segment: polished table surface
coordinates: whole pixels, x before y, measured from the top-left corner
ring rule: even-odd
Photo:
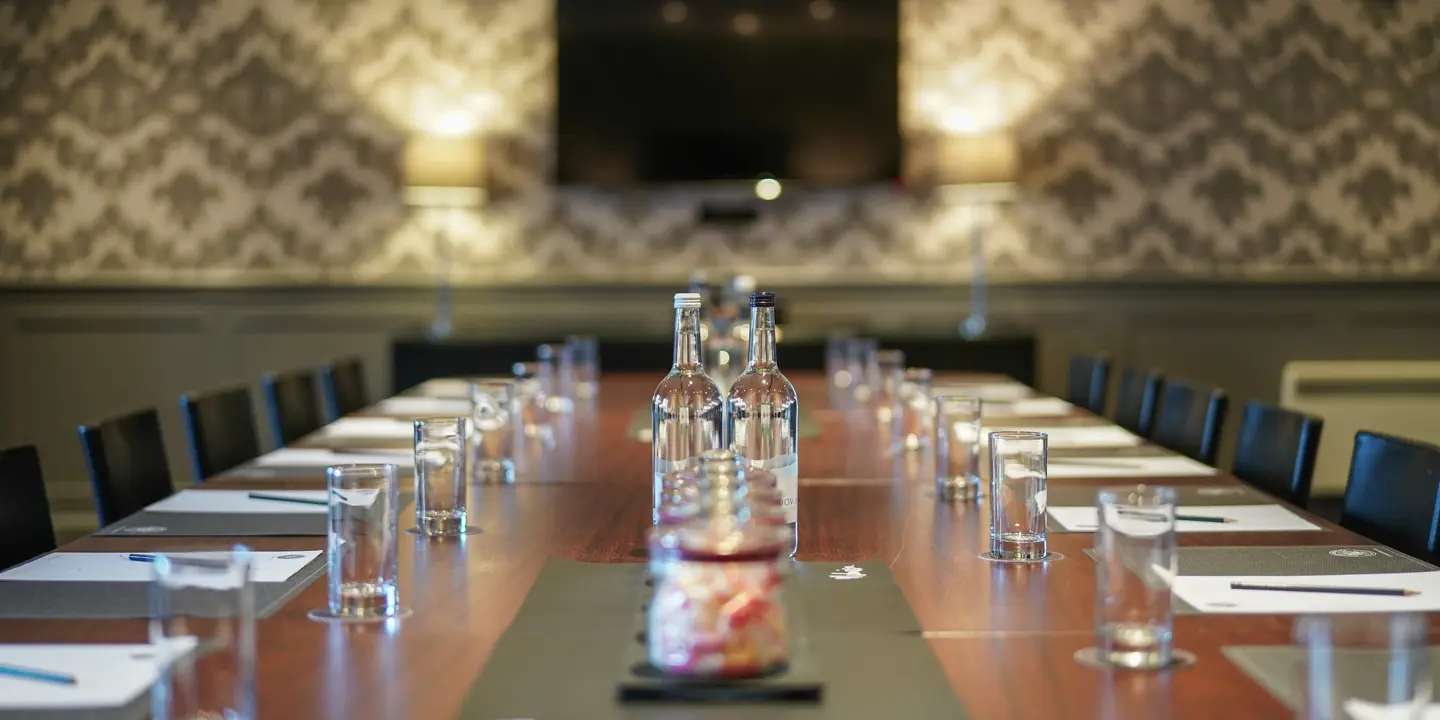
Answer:
[[[984,505],[936,502],[922,461],[898,468],[885,458],[871,428],[826,407],[824,380],[817,373],[792,377],[801,399],[821,423],[821,437],[801,441],[799,561],[847,562],[879,559],[889,563],[955,691],[976,719],[1101,718],[1281,718],[1290,713],[1220,654],[1226,644],[1288,644],[1293,616],[1179,616],[1174,644],[1199,656],[1195,668],[1158,673],[1100,672],[1077,665],[1071,655],[1093,641],[1094,565],[1082,552],[1093,544],[1089,534],[1051,534],[1050,547],[1066,558],[1042,565],[1001,565],[977,557],[988,548],[988,511]],[[651,509],[649,445],[624,436],[636,409],[647,403],[658,377],[620,374],[603,378],[599,398],[566,421],[555,445],[514,485],[476,486],[470,500],[471,522],[483,531],[456,541],[426,540],[404,532],[400,537],[400,597],[414,615],[381,625],[331,625],[306,619],[306,611],[326,604],[325,581],[320,579],[259,625],[258,674],[261,718],[452,718],[518,609],[548,554],[592,563],[642,562]],[[0,642],[145,641],[144,621],[0,621]],[[1356,535],[1309,515],[1322,532],[1184,533],[1180,545],[1371,544]],[[137,551],[206,548],[228,545],[238,539],[86,537],[62,548],[73,551]],[[323,487],[319,478],[240,479],[220,477],[205,486],[256,489]],[[248,539],[255,549],[324,549],[324,537]],[[1222,474],[1211,478],[1155,480],[1156,484],[1225,484],[1237,481]],[[1138,480],[1064,480],[1065,484],[1118,485]],[[1057,422],[1088,423],[1100,420],[1077,415]],[[413,526],[413,512],[401,512],[401,527]],[[298,444],[314,446],[323,442],[314,436]],[[564,692],[565,679],[556,677],[556,692]]]

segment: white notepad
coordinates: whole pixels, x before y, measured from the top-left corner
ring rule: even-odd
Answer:
[[[932,396],[949,395],[966,395],[980,398],[985,401],[1012,401],[1031,397],[1035,393],[1028,386],[1021,384],[1007,381],[998,383],[946,383],[932,387]]]
[[[1181,506],[1178,513],[1185,515],[1220,517],[1236,520],[1232,523],[1218,523],[1178,520],[1176,526],[1177,532],[1239,532],[1262,531],[1312,531],[1320,528],[1284,507],[1276,504],[1240,506]],[[1097,529],[1097,515],[1095,507],[1052,507],[1047,508],[1051,518],[1070,531],[1093,531]]]
[[[434,398],[469,398],[472,382],[469,380],[448,378],[450,379],[436,379],[428,381],[418,386],[415,391],[419,395]]]
[[[0,581],[69,581],[92,582],[150,582],[153,578],[153,563],[128,559],[130,553],[94,553],[52,552],[0,573]],[[251,551],[251,577],[253,582],[261,583],[284,582],[323,552],[322,551]],[[186,552],[169,554],[177,557],[227,559],[229,552]]]
[[[471,415],[473,407],[469,401],[459,399],[403,396],[386,399],[376,406],[377,411],[387,415],[402,416],[467,417]]]
[[[337,452],[330,450],[314,448],[283,448],[262,456],[255,461],[256,465],[263,467],[326,467],[334,465],[365,464],[395,464],[400,472],[408,472],[413,466],[413,450],[369,450],[362,452]]]
[[[326,514],[327,506],[254,498],[250,497],[250,491],[224,490],[197,490],[180,491],[146,507],[145,511],[172,513],[247,513],[270,514]],[[272,496],[328,502],[327,490],[306,490],[294,491],[270,490],[260,491],[252,491]]]
[[[328,437],[345,438],[410,439],[414,437],[414,421],[385,417],[346,417],[338,420],[324,427],[321,432]]]
[[[1069,415],[1075,411],[1075,407],[1068,402],[1057,398],[1029,398],[1004,402],[983,403],[982,412],[986,416],[1049,417]]]
[[[47,711],[121,708],[136,700],[152,686],[158,677],[161,664],[155,646],[143,644],[0,644],[0,664],[73,676],[75,684],[60,684],[0,675],[0,711]],[[177,638],[169,644],[172,653],[187,654],[194,651],[194,638]]]
[[[983,431],[987,438],[990,432],[1005,430],[1020,430],[1046,433],[1048,437],[1048,447],[1056,448],[1130,447],[1141,443],[1141,438],[1116,425],[1097,425],[1093,426],[1066,426],[1056,427],[1034,426],[1029,427],[1023,426],[984,427]]]
[[[1066,458],[1053,456],[1048,457],[1047,476],[1053,478],[1145,477],[1149,476],[1180,477],[1211,476],[1217,473],[1216,469],[1186,457],[1176,455],[1157,457],[1111,457]]]
[[[1318,576],[1181,576],[1176,578],[1173,588],[1174,594],[1203,613],[1254,614],[1440,612],[1440,570],[1431,572]],[[1419,591],[1417,596],[1380,596],[1231,589],[1230,584],[1235,581],[1262,584],[1278,584],[1302,586],[1328,586],[1409,589]]]
[[[1398,706],[1384,705],[1355,698],[1349,698],[1342,703],[1345,711],[1352,720],[1409,720],[1411,716],[1408,706]],[[1426,706],[1423,712],[1423,720],[1440,720],[1440,704],[1433,703]]]

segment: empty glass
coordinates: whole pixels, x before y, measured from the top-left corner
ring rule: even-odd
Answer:
[[[395,465],[356,464],[327,467],[327,480],[329,505],[327,549],[328,569],[328,608],[311,612],[312,618],[357,621],[383,620],[402,614],[397,587],[398,563],[398,486]]]
[[[1296,717],[1302,720],[1350,720],[1354,718],[1385,718],[1389,720],[1422,720],[1433,695],[1432,678],[1429,666],[1427,618],[1422,614],[1303,615],[1295,622],[1294,635],[1303,652],[1296,691]]]
[[[537,360],[542,368],[541,377],[542,391],[545,396],[545,409],[552,414],[566,414],[572,409],[573,364],[567,346],[560,344],[543,344],[537,347]]]
[[[150,640],[160,672],[151,692],[152,716],[158,720],[217,718],[252,720],[256,718],[255,655],[255,600],[251,574],[252,558],[249,549],[238,545],[228,552],[207,553],[201,557],[157,555],[153,563],[154,580],[150,587]]]
[[[594,336],[586,335],[571,335],[566,338],[566,346],[573,364],[574,384],[574,395],[576,399],[586,400],[594,398],[598,389],[599,367],[599,357],[598,342]]]
[[[513,365],[513,373],[516,384],[516,402],[520,409],[520,415],[526,437],[540,437],[545,435],[547,413],[545,409],[545,397],[543,392],[541,375],[544,370],[539,362],[518,362]]]
[[[933,372],[924,368],[910,368],[905,370],[895,392],[895,406],[893,428],[893,445],[896,450],[911,452],[927,449],[931,443],[931,421],[933,416],[932,397]]]
[[[855,388],[855,397],[858,407],[869,408],[872,395],[876,392],[875,386],[879,378],[878,359],[879,345],[878,340],[871,338],[860,338],[855,341],[853,353],[853,362],[852,373],[856,379]]]
[[[904,378],[905,355],[901,350],[878,350],[875,354],[875,364],[871,367],[874,373],[870,379],[871,393],[870,404],[878,420],[883,423],[891,422],[895,416],[895,408],[901,384]]]
[[[1128,488],[1110,488],[1099,490],[1096,501],[1098,526],[1095,538],[1096,572],[1095,608],[1097,660],[1116,666],[1135,669],[1155,669],[1169,666],[1173,658],[1172,640],[1173,636],[1172,587],[1178,568],[1176,529],[1177,494],[1173,488],[1140,486]]]
[[[472,475],[476,482],[514,482],[515,428],[521,422],[517,418],[521,413],[516,400],[516,382],[508,380],[487,380],[473,383],[471,387],[472,414],[471,421],[471,444],[473,451]]]
[[[416,531],[425,536],[451,536],[464,534],[467,530],[466,424],[465,418],[429,418],[414,421],[414,455]]]
[[[982,400],[976,396],[944,395],[935,398],[934,440],[937,496],[944,499],[974,499],[982,495],[980,473]]]
[[[990,508],[991,512],[991,556],[996,559],[1015,561],[1033,561],[1043,559],[1047,552],[1046,527],[1047,499],[1047,450],[1048,438],[1045,433],[1022,431],[990,432],[991,474]]]
[[[828,398],[831,407],[835,409],[845,409],[853,403],[854,395],[853,385],[854,381],[851,366],[851,349],[856,339],[846,333],[832,333],[827,338],[826,354],[825,358]]]

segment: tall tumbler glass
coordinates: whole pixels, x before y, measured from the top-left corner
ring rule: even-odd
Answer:
[[[150,587],[150,640],[161,672],[151,691],[151,715],[158,720],[203,718],[256,719],[255,657],[256,653],[254,588],[251,575],[252,559],[249,549],[237,545],[229,552],[206,553],[202,556],[156,555],[153,565],[154,580]]]
[[[1312,615],[1298,618],[1294,628],[1295,639],[1305,653],[1298,672],[1295,703],[1299,720],[1350,720],[1354,718],[1385,718],[1389,720],[1422,720],[1433,697],[1432,673],[1429,667],[1428,624],[1425,614],[1396,614]]]
[[[869,410],[873,413],[873,407],[870,403],[873,395],[875,394],[879,376],[878,359],[879,345],[878,340],[871,338],[856,339],[854,360],[855,366],[852,371],[857,379],[855,386],[855,396],[858,407]]]
[[[466,534],[467,528],[467,484],[466,465],[467,443],[465,418],[430,418],[414,420],[414,452],[416,528],[418,533],[427,536],[453,536]]]
[[[385,464],[332,465],[327,470],[329,508],[327,553],[328,563],[328,608],[311,612],[312,618],[357,621],[383,620],[402,614],[397,587],[398,565],[398,489],[396,466]]]
[[[574,395],[576,399],[587,400],[594,398],[598,390],[599,366],[599,357],[598,342],[594,336],[586,335],[571,335],[566,338],[566,344],[574,367]]]
[[[956,395],[942,395],[934,399],[934,455],[936,470],[936,495],[943,499],[974,499],[981,496],[980,468],[983,401],[979,397]]]
[[[1169,666],[1173,658],[1173,632],[1172,587],[1178,568],[1176,525],[1177,493],[1173,488],[1141,486],[1126,488],[1107,488],[1099,491],[1096,500],[1098,528],[1095,538],[1096,570],[1096,646],[1099,660],[1115,666],[1134,669],[1157,669]]]
[[[472,446],[474,455],[472,466],[473,479],[480,483],[513,482],[515,469],[516,427],[522,422],[519,418],[521,411],[516,399],[516,382],[507,380],[487,380],[473,383],[471,389],[472,412],[471,425]]]
[[[895,414],[899,391],[904,379],[905,359],[903,351],[888,349],[877,351],[875,355],[874,374],[871,380],[871,390],[870,405],[880,423],[889,423],[896,419]]]
[[[513,365],[513,373],[516,384],[516,402],[520,409],[521,420],[526,437],[542,437],[546,434],[547,413],[545,409],[545,397],[543,392],[541,375],[544,370],[539,362],[518,362]]]
[[[539,345],[537,349],[537,361],[549,370],[548,374],[542,374],[542,384],[546,397],[546,409],[553,414],[567,414],[573,407],[573,363],[566,345],[552,343]]]
[[[991,455],[991,487],[990,498],[991,520],[991,558],[1012,561],[1034,561],[1043,559],[1047,552],[1046,522],[1047,518],[1047,462],[1048,438],[1045,433],[1024,431],[1000,431],[989,433],[989,447]]]
[[[896,451],[914,452],[929,448],[932,440],[933,401],[932,396],[933,372],[928,368],[910,368],[903,371],[902,377],[896,391],[892,443]]]
[[[854,403],[853,386],[854,379],[851,373],[850,349],[856,338],[846,333],[832,333],[827,336],[826,354],[825,358],[828,398],[830,406],[834,409],[845,409]]]

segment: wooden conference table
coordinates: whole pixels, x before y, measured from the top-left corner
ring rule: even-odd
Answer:
[[[821,427],[820,437],[801,441],[800,541],[797,561],[846,561],[887,560],[955,691],[976,720],[1059,718],[1284,718],[1290,712],[1220,654],[1226,644],[1289,644],[1293,616],[1177,616],[1175,645],[1199,656],[1195,668],[1160,673],[1102,672],[1079,666],[1071,655],[1093,641],[1094,565],[1082,552],[1093,544],[1089,534],[1051,534],[1050,547],[1066,558],[1038,566],[1000,565],[977,558],[988,548],[988,512],[984,505],[936,503],[927,472],[895,481],[891,462],[839,412],[826,409],[824,379],[816,373],[791,377]],[[524,599],[547,555],[601,563],[641,563],[651,510],[649,445],[626,436],[626,429],[659,380],[651,375],[605,376],[598,401],[574,414],[573,428],[545,458],[542,474],[507,486],[483,486],[470,496],[471,522],[483,531],[452,542],[400,535],[400,596],[415,614],[383,625],[339,625],[310,621],[305,613],[326,603],[325,580],[318,580],[259,626],[258,670],[260,718],[452,718]],[[144,642],[144,621],[0,621],[0,642]],[[1309,514],[1322,532],[1181,533],[1181,545],[1300,545],[1373,544]],[[66,545],[72,551],[144,551],[227,546],[236,539],[86,538]],[[204,486],[255,489],[322,487],[319,478],[240,479],[219,477]],[[255,550],[324,549],[324,537],[251,539]],[[1230,484],[1238,481],[1222,474],[1212,478],[1155,480],[1156,484]],[[1138,480],[1066,480],[1067,484],[1124,485]],[[413,511],[401,512],[401,527],[413,526]],[[1059,422],[1099,422],[1079,415]],[[555,692],[565,692],[565,678],[556,677]]]

